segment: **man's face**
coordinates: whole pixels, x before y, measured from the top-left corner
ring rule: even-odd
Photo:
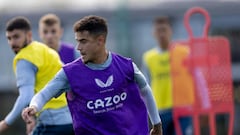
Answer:
[[[11,48],[15,53],[16,54],[23,48],[29,44],[31,40],[32,36],[32,35],[31,31],[27,31],[18,29],[16,29],[12,31],[6,31],[6,36],[8,41],[8,45],[9,44]]]
[[[39,26],[39,34],[42,41],[50,47],[52,48],[56,48],[56,47],[59,43],[60,40],[62,36],[62,29],[59,24],[54,24],[50,26],[42,23]]]
[[[99,39],[99,37],[94,36],[90,34],[89,33],[88,31],[85,31],[81,32],[75,32],[75,38],[77,42],[77,48],[80,52],[82,57],[82,59],[84,63],[93,62],[96,60],[97,54],[98,54],[101,47]]]
[[[169,44],[171,40],[172,33],[171,28],[169,24],[155,24],[154,29],[154,33],[155,37],[160,44]]]

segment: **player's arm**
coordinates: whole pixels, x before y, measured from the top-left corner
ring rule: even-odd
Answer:
[[[16,78],[19,95],[12,109],[5,119],[1,121],[0,126],[0,132],[4,130],[14,123],[14,122],[20,115],[22,111],[30,102],[34,94],[35,76],[35,75],[37,71],[37,67],[28,61],[24,60],[20,60],[17,62],[16,69]]]
[[[159,116],[156,104],[152,94],[152,91],[149,85],[146,80],[146,79],[142,73],[138,68],[135,63],[133,63],[134,71],[134,76],[135,80],[138,85],[140,89],[140,92],[143,98],[146,105],[148,111],[149,117],[153,126],[153,128],[151,132],[151,135],[162,135],[162,127],[161,120]]]
[[[142,72],[145,77],[147,82],[150,83],[151,81],[151,77],[149,69],[145,60],[143,58],[141,68]]]
[[[27,121],[29,117],[33,116],[42,109],[45,104],[52,98],[54,97],[58,97],[60,95],[64,92],[68,91],[70,87],[69,86],[68,80],[62,68],[49,83],[38,93],[33,97],[28,108],[25,108],[22,113],[22,116],[25,121]]]

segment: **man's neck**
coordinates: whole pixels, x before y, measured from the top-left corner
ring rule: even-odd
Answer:
[[[34,41],[32,40],[31,40],[28,42],[27,43],[25,46],[31,45],[30,44]]]
[[[109,53],[107,50],[105,50],[100,53],[99,54],[96,58],[98,59],[96,59],[91,63],[97,64],[101,64],[105,62],[107,60]]]
[[[112,56],[110,50],[108,53],[108,56],[105,62],[101,64],[96,64],[89,62],[86,64],[87,67],[93,70],[103,70],[110,66],[110,65],[112,61]]]
[[[169,48],[169,43],[161,43],[158,45],[161,50],[163,51],[167,51],[169,49],[168,46]]]
[[[52,46],[52,50],[53,49],[58,52],[60,49],[60,42],[58,42],[58,43]]]

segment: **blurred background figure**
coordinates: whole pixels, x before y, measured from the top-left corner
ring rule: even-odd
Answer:
[[[200,6],[208,10],[212,21],[209,32],[210,35],[221,35],[225,36],[229,39],[231,46],[232,75],[234,81],[235,103],[235,114],[234,135],[240,135],[240,128],[238,128],[240,123],[240,96],[238,96],[240,83],[240,39],[239,41],[240,33],[240,1],[236,0],[213,0],[209,1],[197,0],[147,0],[107,0],[103,1],[95,0],[82,1],[76,0],[71,0],[67,1],[63,0],[52,0],[48,2],[44,1],[23,0],[19,2],[4,0],[0,0],[0,39],[1,43],[0,48],[0,105],[1,109],[0,114],[0,118],[3,119],[11,109],[18,94],[16,86],[16,82],[12,68],[12,63],[8,61],[13,58],[14,54],[8,46],[5,34],[5,24],[12,17],[20,15],[29,18],[32,24],[33,39],[40,41],[39,32],[39,19],[46,14],[53,13],[57,15],[61,20],[61,25],[64,30],[61,40],[67,43],[73,43],[73,48],[76,43],[75,43],[72,25],[75,21],[84,16],[92,14],[102,16],[108,20],[109,32],[107,44],[111,44],[106,47],[110,50],[132,58],[139,67],[142,62],[142,57],[143,53],[157,45],[156,41],[152,35],[152,20],[157,16],[168,16],[171,18],[172,34],[172,40],[187,39],[188,35],[183,25],[183,15],[188,9],[194,6]],[[191,19],[190,23],[193,29],[193,33],[197,36],[202,35],[202,28],[204,24],[204,18],[199,15],[194,15]],[[25,129],[21,119],[18,119],[5,134],[10,135],[16,134],[21,135],[25,135]],[[228,123],[223,120],[229,116],[223,115],[217,118],[217,128],[219,135],[226,135],[227,127]],[[202,130],[207,131],[208,129],[208,119],[203,116],[201,118],[202,122],[201,124]],[[202,134],[207,135],[208,133],[201,132]]]
[[[159,110],[159,114],[162,120],[163,126],[163,134],[166,135],[174,135],[175,133],[175,129],[173,119],[173,95],[172,84],[171,71],[170,60],[169,48],[171,43],[172,37],[172,30],[169,18],[167,17],[156,17],[153,23],[154,27],[153,33],[156,40],[157,40],[158,46],[146,52],[143,57],[143,69],[142,69],[145,74],[145,76],[148,76],[148,79],[151,84],[151,85],[156,102]],[[183,133],[183,135],[191,135],[190,131],[191,125],[190,121],[191,122],[189,118],[181,118],[180,121]],[[187,82],[183,84],[178,87],[184,87],[184,89],[189,89],[185,87],[185,84],[188,83],[192,83],[187,80],[182,80]],[[188,94],[192,95],[190,93],[185,94],[181,99],[188,98]],[[171,58],[171,59],[175,59],[175,57]]]
[[[71,62],[80,56],[80,53],[76,50],[72,44],[65,43],[61,41],[62,36],[64,31],[62,27],[61,29],[61,22],[59,18],[59,17],[54,14],[46,14],[40,18],[39,25],[39,35],[42,41],[47,45],[58,52],[61,59],[64,64]]]
[[[2,134],[9,126],[13,124],[20,115],[23,109],[28,106],[33,96],[41,90],[45,85],[49,81],[50,81],[62,66],[62,63],[57,53],[46,45],[36,41],[32,40],[32,34],[30,21],[24,17],[14,17],[7,22],[6,27],[6,36],[9,45],[13,52],[16,54],[13,60],[13,69],[15,73],[16,77],[16,83],[19,91],[19,95],[12,109],[5,119],[0,122],[0,133]],[[36,120],[33,116],[29,121],[26,121],[26,133],[35,135],[46,134],[58,135],[59,134],[73,134],[72,119],[66,101],[65,94],[61,94],[59,97],[48,101],[39,114],[38,113]]]

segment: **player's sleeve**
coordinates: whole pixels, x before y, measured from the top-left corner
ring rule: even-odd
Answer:
[[[138,68],[135,63],[133,63],[134,71],[134,78],[136,82],[140,89],[140,92],[142,96],[148,111],[149,117],[151,121],[152,124],[154,125],[162,122],[161,121],[161,120],[159,116],[156,104],[152,94],[152,91],[149,85],[146,80],[146,79],[142,73]]]
[[[28,106],[33,106],[37,107],[37,110],[40,111],[43,107],[50,99],[54,97],[58,97],[60,95],[64,92],[66,92],[71,89],[70,88],[68,80],[62,68],[55,76],[40,92],[35,95],[31,101],[30,105]]]
[[[16,78],[17,86],[19,91],[19,95],[12,109],[8,115],[6,116],[5,120],[8,125],[12,125],[14,122],[20,115],[23,109],[29,104],[31,100],[34,95],[35,77],[37,71],[37,67],[33,64],[28,61],[24,60],[20,60],[17,62],[16,69]]]
[[[141,68],[142,72],[146,79],[149,84],[151,81],[151,77],[149,69],[145,60],[143,58],[142,63],[142,64]]]

